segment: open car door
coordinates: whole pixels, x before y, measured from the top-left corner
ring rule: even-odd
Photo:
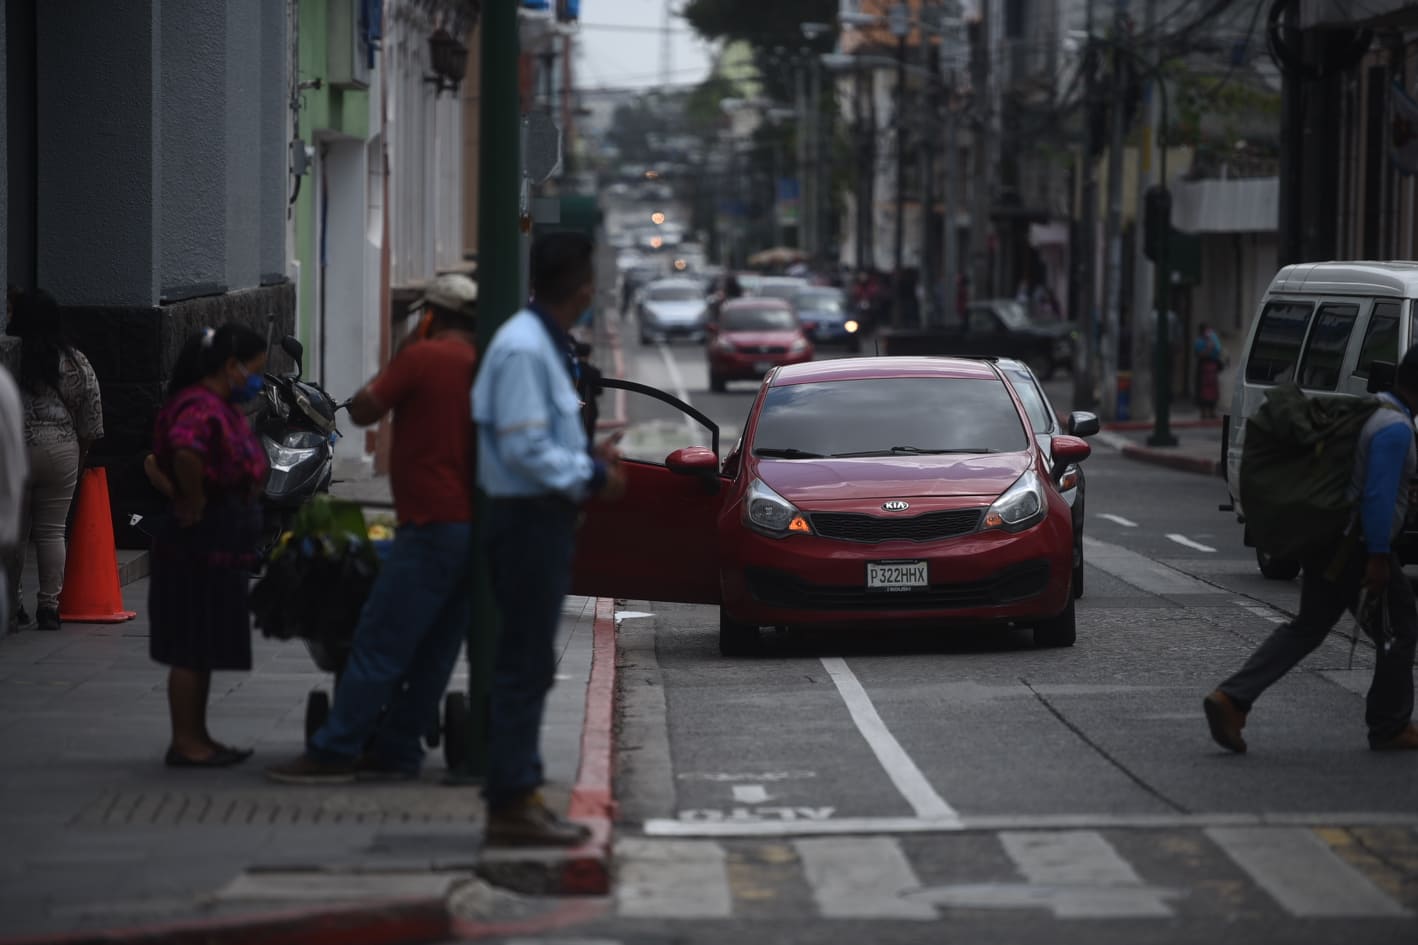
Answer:
[[[616,501],[592,500],[586,505],[584,519],[577,534],[571,593],[586,596],[692,603],[719,603],[720,589],[717,522],[728,488],[718,469],[719,428],[697,409],[660,390],[622,379],[603,379],[602,386],[668,405],[651,412],[668,419],[632,424],[622,444],[627,485],[625,496]]]

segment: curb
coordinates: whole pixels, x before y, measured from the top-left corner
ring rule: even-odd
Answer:
[[[1119,449],[1124,457],[1149,464],[1216,477],[1223,475],[1220,462],[1199,456],[1169,452],[1163,449],[1127,444]]]
[[[1134,432],[1154,429],[1155,421],[1114,421],[1103,424],[1103,430],[1122,432]],[[1175,429],[1203,429],[1214,428],[1219,430],[1223,422],[1219,419],[1174,420],[1170,421],[1169,426]]]
[[[0,945],[196,945],[392,945],[420,945],[445,941],[452,937],[453,924],[444,898],[428,898],[361,905],[344,909],[299,910],[126,929],[113,929],[18,938],[0,938]]]
[[[589,827],[593,834],[585,845],[571,850],[509,849],[484,850],[476,868],[477,875],[491,884],[531,895],[605,896],[611,889],[611,848],[615,805],[612,789],[616,677],[614,600],[598,599],[593,627],[592,663],[587,686],[578,775],[571,794],[568,817]]]
[[[139,552],[131,558],[118,563],[119,582],[121,586],[127,586],[150,576],[151,570],[151,560],[149,551],[144,550]]]

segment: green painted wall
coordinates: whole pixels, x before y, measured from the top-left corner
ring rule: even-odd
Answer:
[[[332,89],[328,81],[328,0],[299,0],[299,80],[305,82],[320,78],[323,87],[302,90],[303,105],[300,112],[299,135],[307,144],[314,146],[318,135],[332,133],[367,140],[369,136],[369,93],[365,91]],[[295,206],[295,258],[300,262],[298,335],[306,349],[312,351],[319,257],[316,177],[313,165],[302,182]]]

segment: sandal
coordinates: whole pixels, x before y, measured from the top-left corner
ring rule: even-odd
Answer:
[[[211,743],[215,750],[219,752],[224,752],[239,756],[241,760],[245,760],[253,756],[255,750],[251,748],[235,748],[216,741],[212,739]]]
[[[250,756],[249,752],[245,754],[218,745],[216,750],[206,758],[196,759],[180,754],[175,748],[168,748],[164,761],[166,766],[176,768],[224,768],[233,766],[246,760]]]

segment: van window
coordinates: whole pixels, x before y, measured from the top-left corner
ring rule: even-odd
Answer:
[[[1313,390],[1335,390],[1340,378],[1341,366],[1359,310],[1358,304],[1325,303],[1320,308],[1311,330],[1301,362],[1299,383],[1302,388]]]
[[[1368,378],[1372,361],[1381,361],[1396,364],[1399,356],[1398,345],[1400,306],[1398,302],[1390,301],[1375,302],[1369,322],[1355,375],[1362,378]]]
[[[1246,368],[1246,380],[1253,383],[1272,384],[1293,380],[1301,346],[1313,307],[1311,303],[1276,301],[1268,304],[1261,314]]]

